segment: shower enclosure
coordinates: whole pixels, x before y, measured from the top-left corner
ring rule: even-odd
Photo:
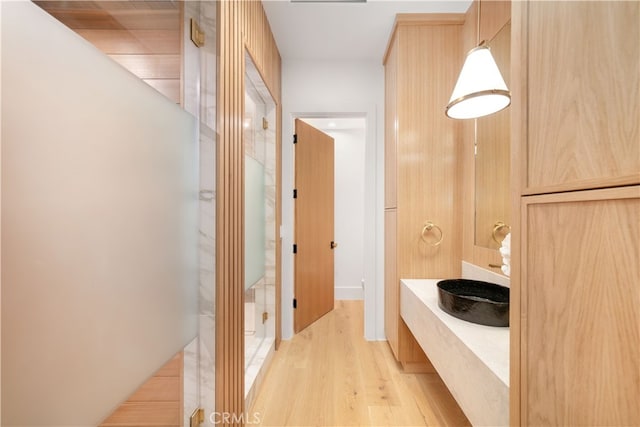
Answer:
[[[243,120],[243,130],[245,182],[245,207],[244,211],[245,235],[245,284],[244,303],[245,325],[245,394],[247,409],[251,404],[256,387],[260,380],[263,367],[273,352],[275,337],[275,252],[276,245],[275,202],[276,195],[275,158],[276,139],[275,126],[275,104],[261,78],[250,56],[245,54],[246,67],[245,84],[245,104]]]

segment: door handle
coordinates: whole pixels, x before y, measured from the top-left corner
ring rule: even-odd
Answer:
[[[333,241],[331,241],[331,246],[330,244],[331,249],[333,249],[337,247],[339,245]]]

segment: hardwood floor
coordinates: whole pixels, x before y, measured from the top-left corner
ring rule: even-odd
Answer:
[[[253,406],[248,413],[249,420],[263,426],[468,426],[469,422],[437,374],[409,374],[402,372],[400,366],[394,359],[387,342],[366,342],[363,337],[363,301],[336,301],[336,308],[289,341],[283,341],[275,356]]]

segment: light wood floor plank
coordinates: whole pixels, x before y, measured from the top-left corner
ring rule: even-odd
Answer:
[[[263,426],[470,426],[469,422],[437,374],[405,374],[394,358],[386,342],[366,342],[363,337],[363,301],[336,301],[335,309],[289,341],[283,341],[275,356],[249,414],[258,418]]]

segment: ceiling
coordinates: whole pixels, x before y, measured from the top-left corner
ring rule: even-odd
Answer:
[[[373,60],[381,62],[393,25],[396,13],[465,13],[472,0],[431,1],[373,0],[358,3],[343,1],[322,2],[316,1],[263,0],[263,4],[280,53],[283,60],[297,59],[312,60]]]
[[[355,117],[328,117],[324,118],[302,118],[303,121],[320,130],[325,132],[351,130],[365,130],[366,126],[366,120],[363,116],[359,118]]]

